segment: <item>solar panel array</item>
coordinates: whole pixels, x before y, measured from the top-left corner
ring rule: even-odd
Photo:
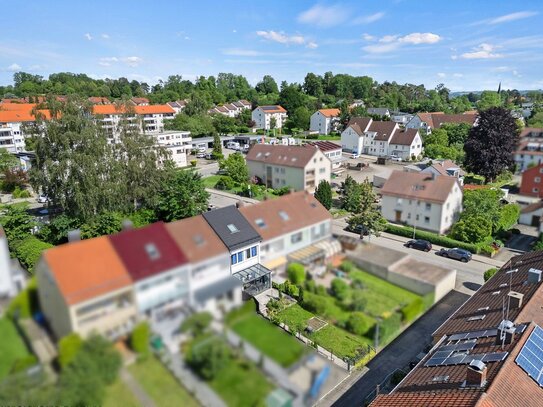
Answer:
[[[439,366],[448,366],[453,365],[468,364],[475,360],[480,360],[486,363],[490,362],[494,362],[503,361],[508,354],[508,352],[495,352],[483,354],[475,354],[471,355],[467,353],[456,353],[456,352],[448,357],[444,357],[440,355],[442,357],[438,357],[434,354],[424,365],[428,367]]]
[[[515,361],[520,367],[542,387],[543,387],[543,329],[536,325],[520,352]]]
[[[485,330],[482,330],[463,333],[454,334],[447,338],[447,340],[452,341],[458,340],[473,339],[489,337],[498,335],[497,334],[497,329],[489,329]]]

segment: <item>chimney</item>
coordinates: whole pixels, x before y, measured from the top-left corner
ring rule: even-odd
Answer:
[[[508,297],[509,303],[509,309],[518,309],[522,307],[523,297],[524,295],[520,293],[513,291],[512,291],[508,293],[509,299]]]
[[[507,320],[503,320],[499,325],[497,331],[496,339],[495,344],[498,345],[507,345],[512,343],[514,339],[516,329],[513,322]]]
[[[528,284],[538,283],[541,282],[541,277],[542,271],[537,269],[531,268],[530,268],[528,272]]]
[[[80,229],[76,229],[74,230],[68,231],[68,241],[69,243],[79,241],[81,240],[81,233]]]
[[[134,228],[133,223],[132,221],[128,219],[124,219],[122,222],[122,231],[125,231],[130,230]]]
[[[242,200],[238,200],[236,203],[236,208],[240,208],[244,206],[245,204]]]
[[[483,387],[486,383],[487,368],[485,364],[480,360],[475,359],[468,365],[466,377],[465,386],[472,386]]]

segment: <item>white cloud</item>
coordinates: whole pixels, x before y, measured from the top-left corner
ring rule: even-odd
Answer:
[[[385,12],[378,12],[373,14],[365,16],[361,16],[357,17],[353,20],[353,24],[357,25],[360,24],[369,24],[377,21],[381,19],[385,16]]]
[[[371,41],[375,39],[375,37],[369,34],[365,33],[362,36],[362,38],[366,41]]]
[[[190,40],[190,37],[189,36],[185,36],[184,39],[186,40]]]
[[[494,52],[497,47],[487,43],[483,43],[476,47],[470,52],[464,53],[460,55],[464,59],[489,59],[500,58],[504,55]]]
[[[127,57],[106,57],[100,58],[99,63],[99,65],[106,67],[108,67],[114,64],[121,62],[131,67],[137,67],[144,60],[140,57],[136,56],[131,56]]]
[[[84,36],[87,40],[91,41],[93,38],[90,33],[85,33]]]
[[[331,27],[340,24],[346,20],[349,15],[348,11],[345,7],[338,5],[327,6],[318,4],[301,13],[298,17],[298,22],[302,23],[315,25],[321,27]]]
[[[436,74],[438,75],[437,76],[440,78],[445,78],[446,76],[446,74],[441,72]]]
[[[125,57],[121,58],[121,61],[125,63],[127,65],[131,67],[136,67],[144,60],[140,57],[135,56],[131,56],[129,57]]]
[[[318,46],[318,44],[314,42],[311,41],[307,43],[306,47],[312,49],[316,49]]]
[[[305,43],[305,38],[300,35],[293,35],[291,36],[287,35],[283,32],[278,32],[272,30],[268,31],[257,31],[256,34],[261,37],[268,40],[284,44],[296,44],[300,45]]]
[[[13,72],[14,72],[18,71],[22,69],[21,66],[16,63],[13,63],[7,67],[7,70]]]
[[[235,29],[232,30],[233,33],[237,33],[237,30]]]
[[[116,57],[104,57],[99,59],[99,65],[107,67],[113,65],[111,64],[115,63],[119,62],[119,59]]]
[[[439,42],[442,38],[439,35],[431,33],[412,33],[404,36],[392,35],[386,35],[378,39],[378,44],[368,45],[362,48],[365,51],[371,53],[386,53],[395,50],[404,45],[409,45],[432,44]],[[371,40],[373,40],[372,36]]]
[[[108,34],[104,33],[102,34],[101,35],[102,39],[110,39],[110,36]]]
[[[531,17],[539,14],[538,12],[528,11],[520,11],[522,12],[518,12],[512,13],[495,18],[488,21],[489,24],[497,24],[514,21]]]
[[[225,49],[221,52],[225,55],[236,56],[246,56],[244,57],[253,56],[260,56],[264,54],[264,53],[254,50],[248,49],[232,48],[228,48],[230,49]]]
[[[454,72],[453,77],[458,78],[462,78],[464,75],[460,73],[455,73]]]

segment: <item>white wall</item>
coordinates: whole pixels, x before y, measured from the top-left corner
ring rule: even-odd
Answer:
[[[234,250],[230,252],[231,259],[230,266],[231,274],[234,274],[240,271],[256,264],[260,263],[260,241],[247,246]],[[236,264],[233,264],[232,259],[232,255],[240,253],[243,253],[243,259],[241,262],[237,261]],[[248,258],[246,251],[256,246],[257,251],[256,256],[251,256],[253,257]]]
[[[543,155],[536,154],[532,154],[528,151],[523,151],[521,154],[517,153],[515,155],[515,161],[518,165],[518,172],[521,172],[527,169],[530,164],[533,163],[536,165],[543,163]]]
[[[362,154],[363,146],[363,138],[356,133],[351,127],[347,127],[341,134],[341,146],[344,151],[348,151],[349,153],[353,153]]]
[[[247,164],[249,169],[249,173],[251,177],[256,176],[263,180],[265,184],[267,180],[267,167],[272,167],[272,188],[276,189],[282,187],[289,186],[297,191],[304,190],[304,171],[302,168],[294,167],[280,166],[268,164],[257,161],[253,161],[247,160]]]
[[[270,130],[270,122],[272,117],[276,119],[276,124],[275,128],[282,128],[287,118],[287,113],[266,113],[258,106],[252,113],[252,120],[255,121],[255,127],[261,129]]]
[[[311,115],[310,122],[310,131],[314,132],[318,132],[319,134],[323,134],[328,135],[332,130],[332,121],[335,119],[332,117],[328,117],[324,115],[319,111],[317,111]]]
[[[11,264],[9,251],[7,238],[0,234],[0,298],[6,296],[11,297],[16,295],[16,290],[14,284],[12,280],[11,271]]]

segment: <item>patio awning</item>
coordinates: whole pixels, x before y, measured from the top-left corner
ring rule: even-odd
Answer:
[[[322,249],[313,245],[314,246],[309,246],[302,249],[296,251],[288,255],[288,260],[292,262],[298,262],[306,265],[311,263],[321,258],[325,258],[325,251]]]
[[[284,266],[287,262],[287,260],[285,256],[280,256],[280,257],[265,263],[264,266],[269,269],[272,270],[273,270],[279,267]]]
[[[325,255],[327,259],[341,252],[342,248],[341,247],[341,243],[336,239],[333,239],[329,240],[324,240],[313,245],[314,246],[321,249],[325,251]]]
[[[256,264],[233,274],[233,277],[235,277],[240,281],[244,283],[248,283],[270,274],[272,271],[260,264]]]

